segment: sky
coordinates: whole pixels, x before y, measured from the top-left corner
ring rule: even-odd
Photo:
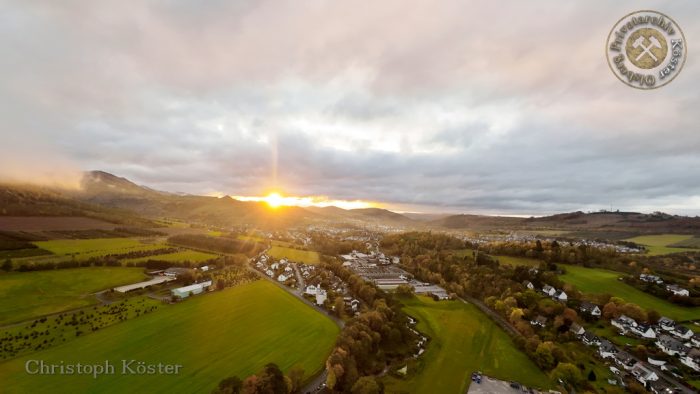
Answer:
[[[410,1],[142,1],[0,1],[0,118],[0,179],[72,184],[81,170],[104,170],[156,189],[197,194],[259,196],[274,190],[292,196],[325,196],[331,200],[371,201],[399,211],[534,215],[579,210],[615,209],[700,215],[700,128],[697,124],[700,93],[700,4],[696,1]],[[609,29],[625,14],[640,9],[655,9],[672,17],[680,25],[688,43],[688,57],[683,70],[671,84],[652,91],[641,91],[622,84],[608,68],[604,48]]]

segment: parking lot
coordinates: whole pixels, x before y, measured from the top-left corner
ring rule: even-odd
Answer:
[[[517,389],[512,387],[510,382],[493,379],[487,376],[483,376],[480,384],[472,381],[469,387],[468,394],[507,394],[540,393],[539,391],[535,390],[530,391],[530,389]]]

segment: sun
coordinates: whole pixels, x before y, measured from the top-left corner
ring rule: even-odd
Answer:
[[[284,199],[279,193],[275,192],[269,194],[265,197],[262,199],[272,208],[278,208],[283,205],[284,201]]]

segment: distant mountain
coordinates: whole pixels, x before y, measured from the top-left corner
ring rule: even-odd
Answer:
[[[113,223],[128,225],[136,225],[153,226],[152,222],[130,212],[114,207],[110,208],[76,199],[58,190],[34,185],[0,184],[0,215],[5,216],[79,216],[99,219]]]
[[[247,225],[265,227],[275,227],[297,224],[315,216],[314,214],[297,207],[280,207],[273,212],[264,203],[239,201],[228,196],[222,197],[214,197],[176,194],[158,191],[134,183],[126,179],[101,171],[93,171],[85,174],[82,183],[83,189],[79,192],[73,193],[73,197],[93,204],[129,210],[150,218],[168,217],[186,221],[220,226],[239,225]]]
[[[327,207],[307,207],[304,209],[317,214],[327,219],[368,221],[375,222],[384,222],[390,224],[407,224],[413,222],[413,220],[403,215],[381,208],[368,208],[350,209],[348,210],[333,206]]]
[[[460,215],[452,215],[429,223],[433,226],[452,229],[474,229],[478,230],[491,229],[531,230],[555,229],[570,231],[634,233],[700,233],[700,218],[695,218],[658,213],[646,214],[634,212],[600,212],[586,213],[578,211],[547,216],[526,218],[501,216]]]

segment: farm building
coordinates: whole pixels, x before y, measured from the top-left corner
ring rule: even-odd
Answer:
[[[114,288],[115,292],[126,293],[132,291],[149,287],[158,284],[170,281],[175,279],[175,278],[163,276],[159,276],[150,280]]]
[[[172,295],[182,298],[186,298],[190,295],[199,294],[208,289],[212,285],[212,281],[208,281],[199,283],[179,288],[172,290]]]

